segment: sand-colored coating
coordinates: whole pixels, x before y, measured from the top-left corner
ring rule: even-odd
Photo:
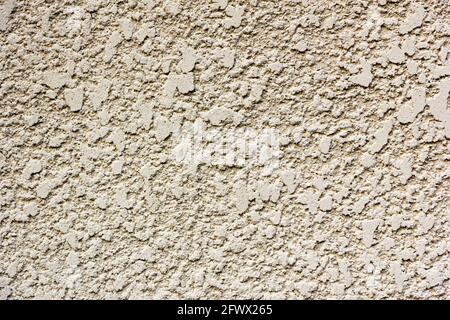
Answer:
[[[0,299],[100,299],[217,298],[336,299],[450,299],[450,53],[450,6],[447,0],[326,0],[322,1],[290,0],[265,1],[107,0],[1,0],[0,13]]]

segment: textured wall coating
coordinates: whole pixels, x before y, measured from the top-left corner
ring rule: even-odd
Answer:
[[[43,298],[88,299],[101,298],[275,298],[286,299],[353,298],[450,299],[450,105],[450,6],[446,0],[409,1],[395,0],[309,0],[124,1],[88,0],[84,1],[4,0],[0,4],[0,299]]]

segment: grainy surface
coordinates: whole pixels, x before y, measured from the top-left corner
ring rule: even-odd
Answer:
[[[254,1],[200,1],[2,0],[0,8],[0,299],[190,298],[267,298],[296,299],[342,298],[450,299],[450,182],[450,110],[448,105],[450,86],[450,7],[446,0],[309,1],[305,0]]]

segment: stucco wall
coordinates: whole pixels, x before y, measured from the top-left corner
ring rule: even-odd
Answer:
[[[412,1],[363,1],[251,0],[181,1],[175,0],[81,1],[3,0],[0,11],[0,299],[42,298],[88,299],[101,298],[265,298],[296,299],[343,298],[450,299],[450,182],[450,103],[450,6],[446,0]]]

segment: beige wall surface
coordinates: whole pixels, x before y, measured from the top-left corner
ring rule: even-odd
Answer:
[[[450,299],[450,53],[450,3],[445,0],[328,0],[320,1],[298,0],[163,0],[62,0],[0,0],[0,299],[342,299]]]

